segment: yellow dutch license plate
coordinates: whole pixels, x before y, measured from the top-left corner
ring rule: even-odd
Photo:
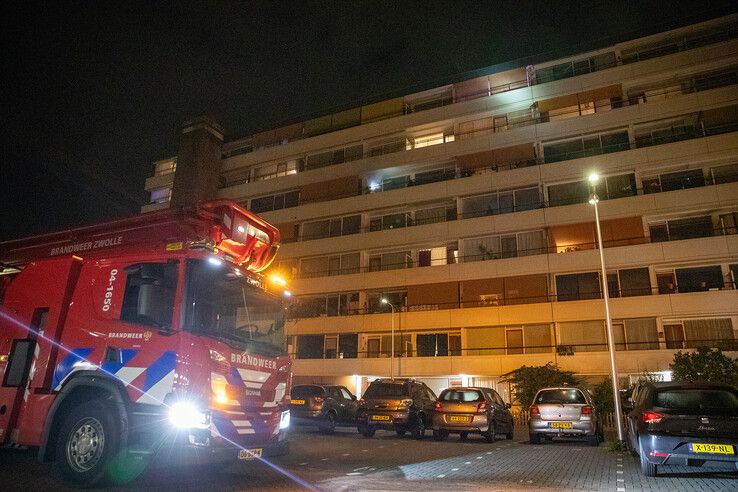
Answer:
[[[239,460],[253,460],[258,458],[262,456],[262,448],[257,448],[253,449],[247,449],[239,451]]]
[[[453,415],[449,417],[449,421],[452,423],[467,423],[471,422],[471,417],[467,416],[461,416]]]
[[[391,420],[391,417],[386,415],[372,415],[371,418],[371,420],[376,421],[387,421]]]
[[[294,405],[303,405],[305,404],[305,400],[301,399],[294,399],[290,400],[290,403]]]
[[[693,453],[701,453],[720,454],[731,455],[735,454],[735,452],[732,445],[726,444],[717,444],[695,443],[690,443],[690,446]]]
[[[572,427],[572,423],[570,422],[551,422],[550,425],[551,428],[567,429],[571,429]]]

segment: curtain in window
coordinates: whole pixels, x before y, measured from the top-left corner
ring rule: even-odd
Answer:
[[[562,345],[569,345],[573,346],[575,352],[603,351],[607,349],[607,343],[604,326],[603,322],[599,320],[591,321],[565,322],[559,323],[559,343]]]
[[[517,235],[517,240],[518,256],[522,256],[542,254],[546,251],[543,231],[530,231],[532,232],[521,233]]]
[[[491,237],[468,239],[464,241],[464,262],[485,260],[492,259],[499,259],[501,256],[500,240],[499,236],[491,236]]]
[[[467,349],[464,355],[504,355],[506,343],[504,327],[488,327],[484,328],[472,328],[467,330]]]
[[[444,222],[446,218],[446,207],[435,207],[437,208],[424,209],[415,211],[415,224],[418,225],[429,224],[433,223]]]
[[[700,346],[717,347],[722,345],[726,342],[732,346],[735,342],[731,320],[727,318],[721,319],[710,319],[684,320],[684,328],[687,348],[696,348]]]
[[[655,350],[659,349],[657,326],[655,318],[640,318],[636,319],[627,319],[624,321],[626,330],[627,346],[627,350]]]
[[[525,347],[525,353],[550,353],[552,350],[552,346],[550,328],[549,324],[540,324],[538,325],[527,325],[523,327],[524,331]]]

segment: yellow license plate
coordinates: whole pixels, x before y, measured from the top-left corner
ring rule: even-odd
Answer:
[[[294,405],[303,405],[305,404],[305,400],[299,399],[294,399],[290,400],[290,403]]]
[[[258,458],[262,456],[262,448],[257,448],[253,449],[247,449],[239,451],[239,460],[253,460]]]
[[[731,455],[735,454],[734,450],[732,445],[726,444],[716,444],[694,443],[690,443],[690,446],[693,453],[703,453],[720,454]]]
[[[570,422],[551,422],[550,425],[551,428],[570,429],[572,428],[572,423]]]
[[[374,421],[390,421],[391,419],[391,417],[386,415],[372,415],[370,419]]]
[[[453,415],[449,417],[449,422],[454,423],[468,423],[472,420],[470,416],[461,416]]]

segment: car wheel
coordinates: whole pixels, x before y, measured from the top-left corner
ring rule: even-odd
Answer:
[[[426,430],[424,414],[418,414],[416,418],[416,422],[412,429],[412,437],[415,439],[420,440],[424,438]]]
[[[634,457],[638,457],[639,455],[636,444],[634,446],[634,440],[632,439],[628,439],[627,442],[630,454]],[[636,436],[635,441],[636,442],[638,442],[638,438]]]
[[[119,425],[114,417],[114,411],[102,400],[93,400],[72,409],[63,420],[56,438],[55,457],[55,471],[59,478],[64,482],[75,487],[87,487],[101,483],[104,479],[110,462],[119,450],[121,438]]]
[[[655,477],[657,474],[657,465],[648,461],[646,454],[641,445],[639,446],[640,468],[643,475],[647,477]]]
[[[530,444],[537,445],[541,443],[541,436],[538,434],[531,433],[529,436],[529,440]]]
[[[375,429],[371,427],[358,427],[358,431],[362,436],[367,438],[371,438],[375,435],[376,429]]]
[[[433,437],[435,441],[444,441],[448,436],[448,432],[443,430],[434,430],[433,433]]]
[[[401,437],[405,436],[406,432],[407,432],[406,429],[395,429],[397,436]]]
[[[460,432],[459,436],[460,440],[464,441],[465,440],[468,438],[468,432]]]
[[[321,433],[328,434],[332,434],[335,432],[336,422],[336,416],[332,411],[327,414],[323,423],[319,425],[319,429]]]
[[[491,443],[495,442],[496,438],[496,426],[494,422],[491,422],[487,433],[485,433],[484,437],[487,442]]]

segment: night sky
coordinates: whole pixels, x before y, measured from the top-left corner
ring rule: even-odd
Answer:
[[[148,199],[143,180],[152,174],[152,161],[177,154],[180,124],[190,117],[212,114],[223,123],[230,139],[337,108],[344,108],[449,83],[458,75],[507,61],[552,52],[563,55],[737,11],[738,1],[681,1],[578,2],[574,0],[303,2],[298,1],[202,2],[14,2],[2,6],[2,160],[0,164],[0,240],[136,213]]]

